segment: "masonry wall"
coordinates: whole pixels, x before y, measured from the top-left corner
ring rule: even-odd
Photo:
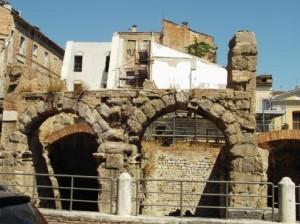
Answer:
[[[173,180],[176,182],[164,181],[148,181],[146,185],[144,186],[147,192],[159,192],[159,194],[146,194],[143,204],[162,204],[168,207],[148,206],[144,206],[143,214],[150,215],[169,215],[178,213],[180,197],[180,183],[175,180],[197,181],[216,180],[220,180],[220,159],[221,161],[220,145],[216,145],[205,143],[179,143],[167,147],[163,147],[157,142],[144,142],[143,145],[144,153],[143,170],[144,178],[167,180]],[[205,182],[184,182],[182,187],[185,195],[183,199],[183,205],[186,206],[183,211],[184,214],[195,214],[200,210],[195,207],[198,205],[202,205],[205,203],[204,198],[199,195],[210,190],[215,190],[214,194],[220,191],[214,186],[210,186],[211,189],[207,186]]]
[[[185,49],[188,45],[192,44],[195,38],[200,42],[204,42],[210,45],[215,48],[214,39],[213,37],[205,34],[199,33],[188,28],[187,26],[183,25],[176,24],[172,22],[167,20],[162,20],[163,26],[163,34],[162,43],[167,46],[181,51],[186,51],[186,49]],[[204,58],[212,62],[216,62],[216,51],[214,50],[213,49],[212,53],[206,55]]]

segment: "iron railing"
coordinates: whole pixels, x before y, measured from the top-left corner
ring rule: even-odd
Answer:
[[[138,179],[135,183],[135,194],[134,201],[136,206],[135,211],[137,215],[145,214],[146,215],[153,215],[158,214],[163,216],[167,215],[184,216],[205,216],[209,213],[213,217],[217,217],[230,218],[230,211],[240,210],[249,211],[269,211],[272,220],[274,221],[275,217],[275,192],[273,183],[269,182],[244,182],[222,181],[214,181],[206,180],[200,181],[182,180]],[[247,189],[250,185],[260,187],[265,187],[265,190],[261,194],[257,192],[249,193],[235,194],[231,193],[231,189],[238,186]],[[231,207],[232,201],[236,201],[241,198],[242,198],[241,206]],[[254,198],[259,199],[264,207],[258,208],[256,203],[252,203]]]
[[[185,141],[194,140],[205,142],[209,142],[220,143],[225,141],[223,133],[219,130],[216,126],[206,119],[200,118],[189,118],[185,117],[179,118],[174,115],[173,117],[169,117],[163,118],[153,122],[147,129],[143,139],[148,140],[154,140],[152,139],[163,141],[169,141],[173,142],[183,140]]]
[[[167,215],[184,217],[185,216],[197,216],[201,217],[210,214],[214,217],[218,217],[231,218],[230,212],[235,210],[254,211],[269,211],[273,221],[274,219],[274,210],[278,205],[275,199],[275,192],[276,186],[269,182],[241,182],[227,181],[205,180],[185,180],[163,179],[136,179],[133,183],[133,198],[135,215],[146,215],[163,216]],[[69,175],[16,173],[0,173],[0,185],[6,185],[9,190],[25,194],[31,196],[33,202],[40,207],[67,210],[76,210],[99,211],[106,213],[116,214],[118,180],[110,178],[101,178],[93,176]],[[233,194],[232,190],[238,187],[245,189],[242,194]],[[263,207],[258,208],[257,204],[253,203],[254,198],[259,199]],[[232,206],[232,203],[238,200],[241,202],[241,206]],[[92,180],[98,183],[92,187],[87,184]],[[259,191],[252,190],[250,194],[248,188],[255,189],[255,187],[265,190]],[[90,192],[94,192],[93,197],[88,196]]]
[[[114,213],[113,208],[113,203],[116,199],[116,185],[113,179],[109,178],[100,178],[96,176],[70,175],[48,174],[41,174],[37,173],[33,174],[25,173],[0,173],[0,185],[6,186],[10,191],[22,193],[30,196],[32,200],[38,207],[58,209],[71,211],[74,210],[99,211],[101,207],[106,207],[106,211],[110,213]],[[101,198],[100,195],[105,195],[105,198]]]

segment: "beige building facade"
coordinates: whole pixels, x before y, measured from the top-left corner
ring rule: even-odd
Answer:
[[[46,73],[50,76],[59,77],[61,69],[64,54],[64,50],[41,32],[39,28],[30,24],[21,17],[18,11],[14,10],[11,5],[3,4],[0,7],[0,18],[1,22],[0,29],[0,39],[1,59],[0,63],[1,67],[0,76],[2,81],[4,94],[7,90],[8,86],[4,84],[5,74],[8,65],[20,65],[29,67],[33,69],[37,69],[41,72]]]
[[[12,6],[4,1],[0,1],[0,89],[0,97],[1,103],[0,108],[1,122],[1,143],[4,144],[7,142],[7,136],[15,126],[18,114],[17,108],[26,106],[21,99],[21,94],[25,92],[42,92],[59,91],[64,89],[64,83],[60,81],[60,75],[64,53],[63,49],[41,32],[39,28],[30,24],[21,17],[20,12],[12,8]]]
[[[285,108],[285,113],[281,116],[277,118],[274,119],[274,126],[276,130],[285,129],[290,129],[288,130],[295,129],[300,129],[300,88],[296,87],[295,89],[275,96],[273,97],[272,101],[274,105],[281,105],[283,104]]]
[[[168,20],[164,19],[162,22],[162,27],[163,25],[161,40],[162,44],[180,51],[186,52],[189,45],[193,43],[195,39],[199,42],[203,42],[207,44],[212,47],[212,51],[205,55],[204,56],[203,58],[211,62],[215,63],[216,61],[216,50],[217,48],[214,42],[214,38],[211,36],[207,34],[201,33],[192,29],[188,27],[188,23],[186,22],[181,23],[183,24],[178,24]]]

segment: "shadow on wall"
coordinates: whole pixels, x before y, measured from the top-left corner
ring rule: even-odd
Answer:
[[[194,216],[201,217],[222,217],[224,212],[220,209],[216,208],[201,208],[201,206],[218,206],[222,206],[225,200],[223,196],[218,196],[202,195],[199,202],[197,206],[200,206],[196,210]],[[226,172],[226,151],[225,147],[222,147],[219,153],[217,158],[210,175],[208,179],[206,180],[210,181],[219,180],[217,181],[224,180],[225,180]],[[203,194],[221,194],[221,192],[223,192],[225,188],[224,184],[216,183],[207,183],[204,189]]]

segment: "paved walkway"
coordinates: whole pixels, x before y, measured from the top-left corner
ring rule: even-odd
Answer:
[[[88,223],[93,223],[97,224],[102,223],[107,223],[114,224],[112,223],[145,224],[202,224],[211,223],[216,224],[220,223],[241,224],[256,224],[260,223],[264,224],[275,223],[273,222],[258,220],[247,220],[243,219],[237,220],[228,219],[228,220],[223,219],[201,218],[189,218],[167,217],[158,217],[136,216],[122,216],[111,215],[93,212],[73,211],[72,212],[55,210],[45,209],[41,209],[42,214],[46,217],[46,219],[53,221],[49,223],[56,223],[53,220],[57,219],[62,224],[66,223],[71,224],[73,219],[75,223],[79,223],[76,221],[81,220],[81,224]]]

